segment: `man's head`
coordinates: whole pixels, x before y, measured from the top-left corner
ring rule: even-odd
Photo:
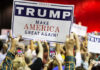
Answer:
[[[18,68],[23,67],[23,70],[26,65],[25,61],[23,57],[16,57],[13,61],[13,68],[14,70],[18,70]]]
[[[87,36],[85,36],[82,44],[83,50],[85,53],[87,50],[88,40]]]
[[[25,54],[25,62],[28,64],[30,64],[32,60],[32,55],[31,51],[26,51]]]
[[[15,54],[19,56],[23,55],[25,50],[25,45],[23,43],[19,42],[16,44],[16,50]]]

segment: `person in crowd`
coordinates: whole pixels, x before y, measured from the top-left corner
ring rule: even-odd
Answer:
[[[43,45],[44,52],[43,53],[43,68],[44,66],[48,61],[49,55],[49,46],[47,42],[44,42]]]
[[[46,63],[45,62],[43,70],[48,70],[50,63],[53,62],[53,59],[50,59],[48,56],[48,59]]]
[[[56,61],[58,66],[57,68],[59,69],[56,70],[63,70],[62,67],[62,61],[60,61],[58,56],[57,51],[54,57],[54,59],[49,58],[47,62],[44,66],[44,69],[42,70],[48,70],[48,68],[51,62]],[[56,68],[52,69],[55,70]]]
[[[68,38],[67,36],[66,42],[66,46],[65,44],[66,49],[66,53],[65,64],[65,70],[75,70],[75,59],[73,51],[75,43],[75,41],[73,33],[72,32]]]
[[[96,64],[95,60],[90,60],[90,66],[89,64],[88,70],[92,70],[93,66]]]
[[[34,44],[33,40],[30,40],[30,43],[27,47],[27,51],[25,53],[25,60],[28,65],[30,62],[35,60],[36,58],[36,46]]]
[[[7,51],[8,47],[6,43],[3,43],[1,40],[0,43],[2,46],[1,45],[2,48],[0,52],[0,65],[5,58],[7,53]]]
[[[97,54],[88,52],[88,47],[87,49],[88,43],[88,37],[86,36],[82,38],[79,39],[79,36],[74,33],[71,33],[70,36],[67,37],[66,40],[65,44],[55,43],[55,50],[56,53],[54,57],[52,58],[50,58],[50,47],[48,43],[49,42],[45,42],[37,41],[36,42],[32,40],[29,41],[31,42],[27,45],[21,41],[21,36],[19,36],[16,38],[12,38],[11,34],[9,37],[10,39],[9,38],[9,43],[8,42],[8,41],[4,43],[5,42],[0,41],[0,48],[1,46],[0,55],[0,70],[100,70],[100,60],[99,56],[100,54],[98,54],[98,56]],[[27,46],[25,51],[25,45]],[[12,45],[8,45],[10,43]],[[82,41],[79,40],[82,39]],[[96,58],[95,55],[97,55]],[[53,45],[54,45],[54,44],[50,44]],[[63,58],[62,56],[63,53]],[[23,40],[24,42],[24,39]]]
[[[42,45],[40,41],[38,41],[38,49],[39,51],[37,55],[35,60],[33,62],[32,57],[33,56],[29,54],[31,54],[33,53],[27,54],[25,54],[25,60],[31,70],[41,70],[42,66],[43,56],[43,49]],[[33,44],[31,40],[31,42],[31,47]],[[31,56],[29,58],[28,55],[29,55]]]
[[[57,56],[60,58],[58,58],[63,64],[64,61],[61,55],[62,50],[64,52],[65,52],[62,48],[60,44],[58,43],[56,44],[56,48]]]
[[[71,33],[70,37],[68,39],[67,37],[66,46],[66,52],[65,65],[65,70],[75,70],[75,68],[78,69],[76,68],[81,67],[82,62],[82,58],[80,48],[80,44],[78,36],[74,33]],[[74,48],[74,47],[76,47],[75,51]],[[73,52],[74,50],[75,52],[76,53]]]
[[[75,44],[76,48],[75,53],[76,65],[75,66],[76,68],[81,66],[82,59],[81,55],[80,46],[79,37],[74,33]]]
[[[25,70],[26,66],[28,68],[27,64],[26,64],[24,56],[25,50],[25,46],[22,42],[18,42],[16,46],[16,47],[15,51],[16,49],[15,54],[15,59],[13,61],[13,70],[18,70],[19,68],[23,68]]]
[[[82,50],[81,54],[82,58],[82,64],[85,70],[88,70],[89,64],[89,60],[91,56],[91,55],[88,51],[88,47],[87,49],[88,44],[88,40],[87,36],[85,36],[83,41],[82,44]]]
[[[15,57],[15,59],[13,61],[13,70],[31,70],[28,66],[25,61],[24,56],[22,57]]]
[[[15,51],[16,47],[15,47],[21,37],[20,36],[16,38],[11,38],[11,47],[9,51],[7,53],[6,57],[3,61],[1,70],[13,70],[13,62],[12,61],[15,57]]]
[[[0,68],[1,70],[2,63],[5,58],[7,54],[7,51],[8,47],[6,43],[3,43],[0,39],[0,47],[2,47],[2,49],[0,51]]]

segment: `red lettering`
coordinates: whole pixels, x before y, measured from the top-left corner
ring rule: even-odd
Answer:
[[[50,32],[54,32],[54,26],[50,26]]]
[[[50,31],[50,27],[48,25],[47,27],[47,31]]]
[[[43,31],[44,24],[43,26],[42,24],[42,28],[41,31]]]
[[[59,27],[56,27],[55,32],[59,32]]]
[[[28,29],[28,25],[26,24],[24,28],[24,29]]]
[[[34,25],[30,24],[30,30],[35,30],[35,23]]]
[[[47,25],[35,24],[29,24],[29,28],[27,23],[26,25],[25,23],[24,29],[36,30],[39,31],[46,31],[55,32],[59,32],[59,27],[58,26],[56,27]]]
[[[37,30],[39,30],[39,25],[35,25],[37,26],[36,29]]]
[[[43,29],[45,30],[43,31],[46,31],[46,27],[45,24]]]

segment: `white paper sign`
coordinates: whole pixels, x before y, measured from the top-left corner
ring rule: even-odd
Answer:
[[[7,40],[8,39],[7,35],[0,35],[0,39],[3,40]]]
[[[94,53],[100,53],[100,36],[92,35],[94,34],[89,34],[88,37],[88,51]]]
[[[1,35],[6,35],[10,32],[12,31],[9,29],[1,29]]]
[[[73,14],[74,6],[72,5],[67,5],[53,4],[49,3],[35,2],[31,1],[33,2],[27,1],[14,1],[13,10],[13,14],[12,18],[13,16],[12,23],[12,31],[14,36],[22,35],[24,38],[28,38],[36,40],[44,40],[56,42],[65,42],[66,38],[66,34],[67,36],[70,32],[69,33],[71,26],[71,24],[73,20]]]
[[[72,24],[71,32],[77,33],[76,34],[81,36],[85,36],[87,32],[87,27],[76,24]]]

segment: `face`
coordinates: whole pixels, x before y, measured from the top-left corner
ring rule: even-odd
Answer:
[[[25,48],[23,43],[18,43],[16,46],[16,52],[15,53],[17,57],[23,57],[24,55],[24,48]]]
[[[16,53],[16,57],[23,57],[24,56],[24,52],[22,48],[17,48],[16,51],[15,55]]]
[[[43,63],[46,64],[47,62],[48,52],[45,52],[43,56]]]
[[[84,47],[87,48],[88,44],[88,40],[85,40],[84,43]]]
[[[25,63],[24,58],[20,57],[15,57],[15,59],[13,61],[13,68],[14,70],[18,70],[19,67],[21,67],[25,66]]]

